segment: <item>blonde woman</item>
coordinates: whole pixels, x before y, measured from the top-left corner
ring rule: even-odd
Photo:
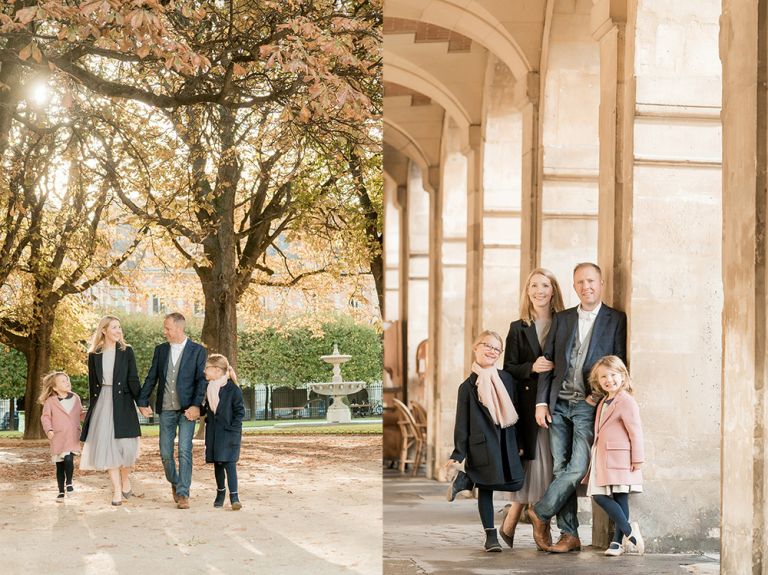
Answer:
[[[133,493],[128,472],[138,458],[140,429],[135,402],[138,398],[141,390],[133,349],[126,344],[118,318],[108,315],[101,319],[92,338],[88,354],[88,367],[90,406],[84,423],[81,438],[84,442],[80,470],[107,470],[113,487],[112,505],[118,506]]]
[[[501,538],[513,548],[515,530],[524,506],[536,504],[551,483],[553,474],[553,463],[549,443],[549,429],[538,427],[535,417],[536,396],[539,374],[552,370],[555,364],[543,355],[544,343],[549,332],[554,314],[564,309],[562,291],[556,278],[552,272],[543,268],[536,268],[528,276],[520,303],[520,319],[511,323],[506,341],[504,368],[514,378],[518,393],[520,410],[518,426],[524,439],[521,445],[523,452],[522,458],[526,477],[524,488],[508,495],[512,503],[505,508],[504,518],[500,531]]]

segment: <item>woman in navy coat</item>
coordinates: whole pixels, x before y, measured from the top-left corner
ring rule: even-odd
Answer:
[[[213,463],[217,487],[217,493],[213,507],[223,507],[226,493],[225,482],[229,489],[232,510],[239,510],[242,506],[238,494],[236,463],[239,459],[242,433],[242,423],[245,413],[242,393],[236,382],[236,375],[225,356],[218,354],[212,354],[206,359],[205,374],[208,384],[204,404],[206,419],[205,441],[206,449],[205,455],[206,463]]]
[[[478,510],[486,534],[485,551],[501,552],[493,519],[493,491],[517,491],[523,486],[524,476],[518,446],[521,442],[515,424],[518,418],[515,402],[516,396],[512,378],[509,374],[496,368],[495,364],[503,350],[501,336],[492,331],[484,331],[478,337],[473,348],[475,359],[472,368],[473,373],[459,386],[454,434],[454,450],[448,462],[448,466],[455,466],[466,460],[464,473],[478,489]]]
[[[521,447],[523,451],[522,456],[526,479],[524,488],[510,495],[511,504],[506,507],[500,533],[505,542],[512,548],[516,526],[525,504],[533,505],[540,499],[551,482],[553,465],[549,442],[548,428],[539,428],[535,419],[536,396],[539,373],[553,369],[553,363],[544,357],[542,350],[551,324],[552,316],[564,308],[561,291],[556,278],[551,271],[537,267],[527,277],[525,292],[521,294],[520,319],[511,323],[506,342],[504,368],[516,381],[519,403],[519,420],[517,425],[525,439]]]

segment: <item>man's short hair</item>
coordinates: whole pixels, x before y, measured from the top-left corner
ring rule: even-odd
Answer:
[[[186,321],[184,316],[178,312],[173,312],[166,315],[164,319],[171,319],[178,325],[185,326]]]
[[[596,264],[589,262],[582,262],[577,264],[574,268],[573,272],[574,276],[576,272],[582,268],[590,267],[597,271],[598,275],[602,278],[602,272],[600,267]]]

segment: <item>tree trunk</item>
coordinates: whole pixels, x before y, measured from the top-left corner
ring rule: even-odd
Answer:
[[[45,437],[40,421],[42,413],[42,405],[37,402],[41,389],[42,377],[49,371],[52,333],[54,321],[54,314],[43,314],[37,309],[38,318],[28,339],[29,343],[26,350],[24,350],[28,365],[26,390],[24,402],[25,416],[25,424],[24,439],[41,439]]]
[[[380,251],[372,257],[370,265],[371,273],[372,273],[375,284],[380,313],[382,318],[384,317],[384,284],[383,261],[382,252]]]

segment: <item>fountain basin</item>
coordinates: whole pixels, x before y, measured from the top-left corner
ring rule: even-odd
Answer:
[[[350,394],[355,393],[365,387],[365,382],[359,381],[354,382],[332,382],[310,383],[306,386],[319,394],[329,396],[333,398],[333,403],[329,408],[326,414],[326,421],[336,423],[349,423],[352,418],[350,407],[343,402],[343,398]]]

